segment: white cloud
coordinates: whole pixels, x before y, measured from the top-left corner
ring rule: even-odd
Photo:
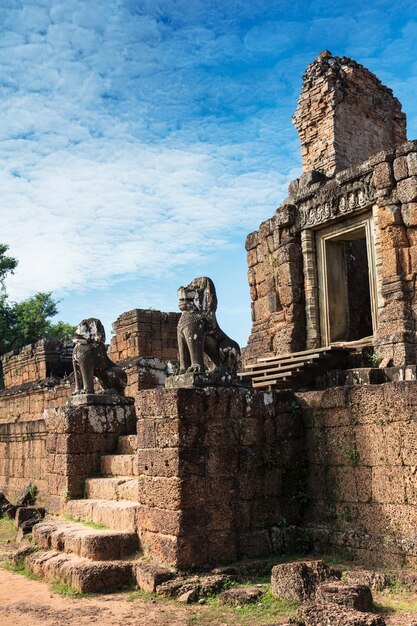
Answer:
[[[20,261],[18,270],[8,283],[11,296],[21,299],[40,289],[79,298],[88,308],[85,294],[90,290],[106,292],[114,285],[133,285],[134,277],[154,282],[155,295],[169,273],[178,275],[191,266],[209,274],[216,254],[226,257],[235,246],[243,247],[244,236],[270,215],[286,193],[287,182],[298,174],[300,161],[298,138],[291,124],[304,69],[325,46],[335,54],[360,54],[371,60],[374,71],[380,68],[389,86],[398,86],[400,96],[415,88],[416,72],[412,65],[415,25],[413,19],[397,33],[395,7],[411,10],[407,0],[395,4],[378,0],[370,8],[354,0],[355,12],[345,3],[239,0],[233,2],[196,0],[4,0],[0,7],[0,118],[0,171],[2,239]],[[242,278],[242,301],[223,304],[237,316],[247,309],[247,286]],[[407,54],[409,72],[394,79],[391,62],[398,65]],[[130,299],[120,292],[119,305]]]

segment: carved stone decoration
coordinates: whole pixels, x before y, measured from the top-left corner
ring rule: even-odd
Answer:
[[[325,223],[329,221],[367,207],[375,201],[375,190],[372,179],[372,172],[368,172],[360,177],[337,186],[332,182],[330,188],[325,187],[313,197],[309,197],[296,202],[298,210],[297,213],[296,225],[297,229],[311,228]]]
[[[206,373],[205,354],[213,364],[204,378],[204,385],[209,384],[209,379],[213,381],[212,384],[218,384],[222,381],[230,384],[231,378],[235,376],[240,358],[241,351],[239,345],[225,334],[216,320],[217,299],[215,287],[213,281],[207,277],[200,277],[195,279],[187,287],[180,287],[178,291],[179,303],[179,308],[182,312],[178,325],[179,371],[180,375],[188,374],[186,386],[194,386],[192,380],[190,383],[190,374],[200,375]],[[173,380],[167,379],[168,386],[172,386]],[[179,376],[174,376],[176,380]]]
[[[103,389],[102,393],[109,394],[123,395],[127,382],[127,376],[123,369],[116,365],[107,355],[105,344],[105,331],[102,322],[95,318],[89,318],[81,321],[76,330],[74,339],[73,362],[75,381],[75,388],[73,395],[84,394],[94,394],[94,378],[96,378]]]

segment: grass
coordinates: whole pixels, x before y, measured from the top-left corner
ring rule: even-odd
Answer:
[[[342,566],[347,564],[345,563],[352,563],[355,559],[354,555],[351,552],[348,551],[326,555],[323,558],[324,562],[329,565],[334,566]]]
[[[376,611],[379,613],[390,614],[404,612],[417,612],[417,594],[409,586],[394,579],[388,588],[378,593],[374,593]]]
[[[70,515],[63,515],[64,519],[67,521],[90,527],[91,528],[98,530],[108,530],[109,528],[108,526],[89,521],[86,521],[78,519]]]
[[[15,563],[11,561],[7,561],[0,564],[2,568],[12,572],[23,576],[31,580],[41,580],[41,578],[31,570],[26,568],[24,562],[22,561]]]
[[[296,616],[298,605],[273,596],[269,588],[259,599],[257,602],[235,607],[232,607],[220,604],[218,597],[207,598],[207,609],[203,612],[197,615],[190,616],[188,620],[188,624],[193,625],[205,626],[226,623],[231,626],[252,626],[255,624],[260,626],[276,622],[278,616],[292,617]]]
[[[0,516],[0,544],[7,544],[13,542],[17,531],[15,526],[14,521],[7,516]]]
[[[147,602],[169,602],[173,600],[164,596],[158,595],[155,593],[143,591],[136,588],[128,593],[127,600],[129,602],[133,602],[137,600],[141,600]]]
[[[91,597],[90,594],[86,594],[79,591],[75,589],[69,585],[63,582],[59,581],[53,581],[49,586],[50,590],[55,593],[65,597],[78,598],[87,598]]]

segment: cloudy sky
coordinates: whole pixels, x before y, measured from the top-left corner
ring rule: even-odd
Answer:
[[[72,323],[89,316],[101,317],[108,329],[119,314],[134,307],[176,310],[176,288],[201,274],[213,277],[220,297],[218,315],[224,330],[244,344],[250,331],[250,300],[246,277],[245,236],[273,213],[286,195],[288,183],[299,175],[301,166],[298,137],[291,123],[305,68],[324,48],[339,56],[349,55],[376,73],[398,96],[408,117],[408,137],[417,138],[417,62],[415,52],[417,29],[415,0],[334,1],[265,0],[0,0],[0,145],[1,241],[10,245],[10,252],[19,259],[18,269],[7,285],[12,299],[23,299],[38,291],[51,291],[59,301],[60,318]]]

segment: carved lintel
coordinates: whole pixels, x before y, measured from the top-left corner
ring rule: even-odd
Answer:
[[[375,190],[372,179],[372,172],[369,172],[359,178],[347,182],[341,185],[333,186],[327,189],[323,188],[320,192],[304,201],[297,203],[297,212],[296,225],[297,229],[302,230],[306,228],[311,228],[316,226],[352,213],[370,206],[375,200]]]

